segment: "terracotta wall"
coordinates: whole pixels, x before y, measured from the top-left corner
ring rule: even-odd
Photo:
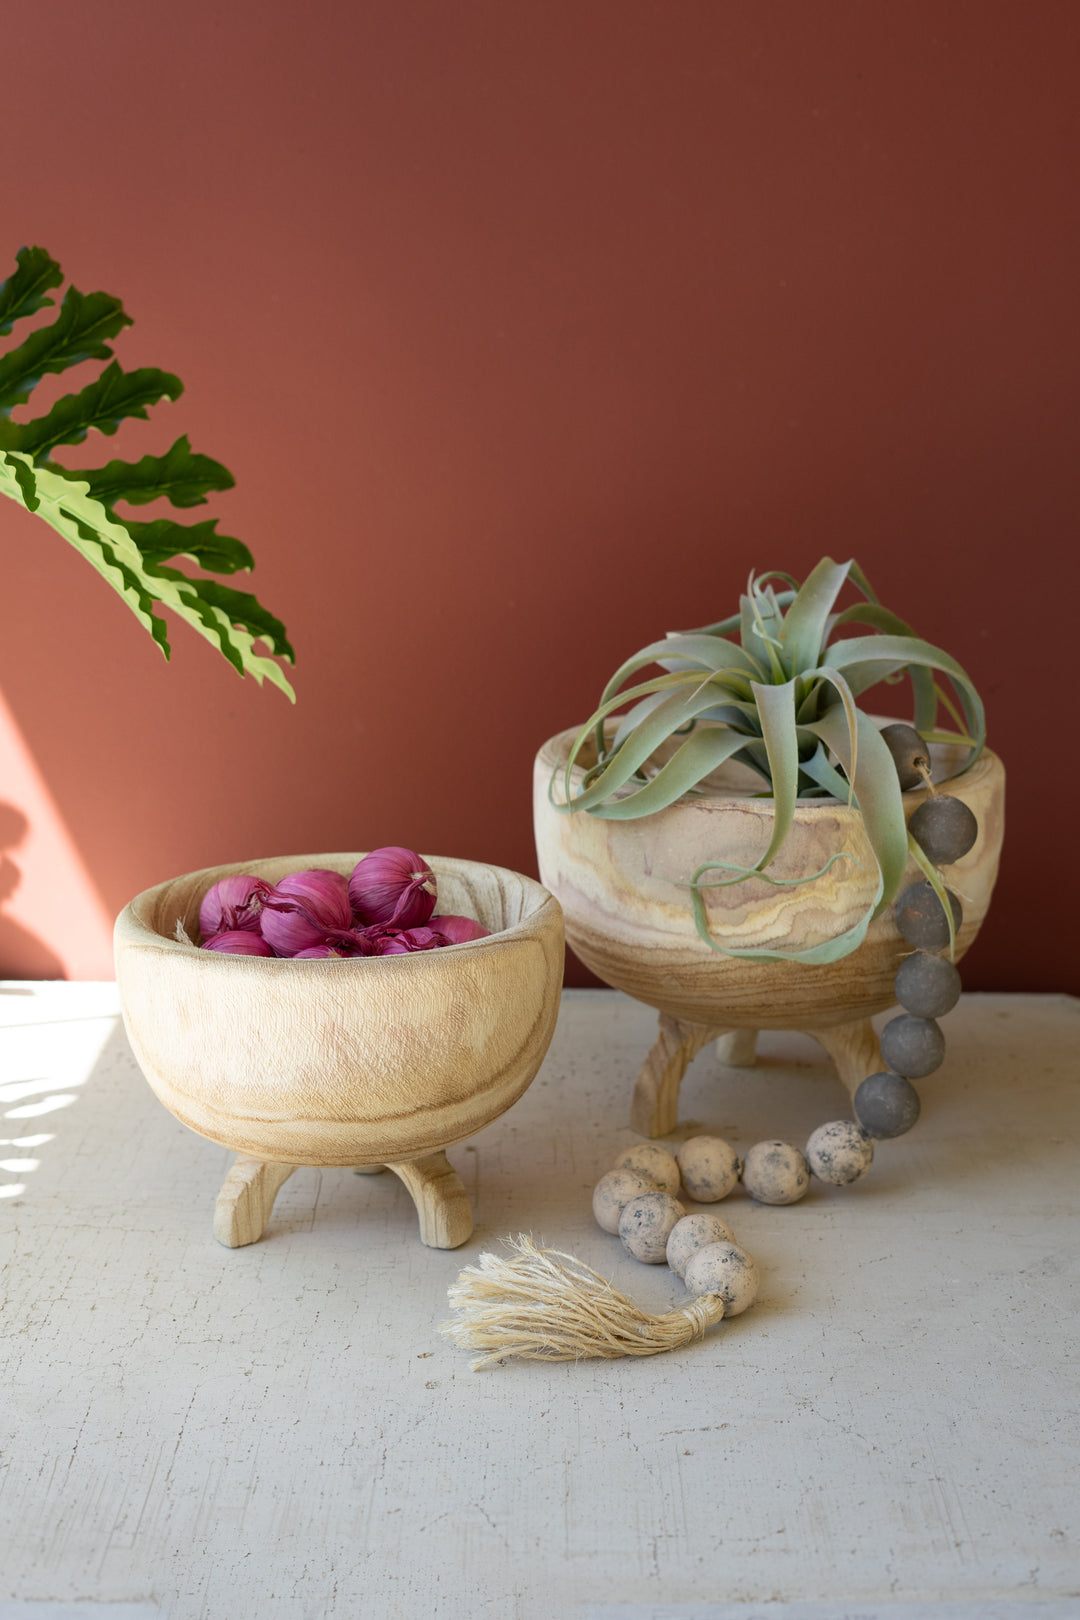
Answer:
[[[584,716],[608,671],[648,638],[724,614],[752,566],[805,572],[821,553],[860,558],[883,598],[966,664],[985,691],[994,742],[1010,767],[1010,829],[996,908],[964,974],[969,988],[1080,989],[1065,919],[1075,915],[1078,275],[1076,67],[1080,12],[1072,0],[777,0],[765,7],[715,0],[452,0],[38,1],[5,17],[3,260],[25,241],[46,245],[80,287],[118,292],[135,318],[117,358],[178,371],[187,394],[96,450],[139,456],[181,434],[234,469],[238,486],[211,509],[256,552],[255,590],[285,618],[299,652],[296,707],[238,677],[183,626],[169,667],[118,599],[39,521],[2,502],[0,973],[106,975],[109,919],[130,895],[160,878],[217,860],[401,842],[534,870],[528,797],[531,755],[544,736]]]

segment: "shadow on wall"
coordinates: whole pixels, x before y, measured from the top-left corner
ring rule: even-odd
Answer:
[[[9,914],[8,904],[22,880],[21,870],[8,852],[19,848],[27,835],[29,824],[24,813],[10,803],[0,801],[0,977],[54,979],[67,978],[64,965],[48,946]]]

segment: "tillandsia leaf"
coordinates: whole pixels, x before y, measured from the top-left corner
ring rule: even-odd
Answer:
[[[701,863],[687,884],[676,882],[675,886],[693,889],[722,888],[735,886],[749,879],[759,879],[775,887],[798,887],[817,880],[828,872],[837,861],[846,860],[862,870],[861,865],[848,851],[837,851],[815,872],[787,879],[777,877],[762,870],[759,866],[746,867],[737,863],[714,860]],[[731,878],[708,881],[703,881],[702,874],[714,870],[723,870],[737,874]]]
[[[0,414],[7,416],[14,407],[27,401],[33,390],[46,374],[58,373],[89,359],[109,360],[113,353],[105,340],[115,337],[124,326],[132,324],[119,300],[103,293],[83,295],[70,286],[64,297],[59,314],[54,322],[33,332],[23,343],[0,358]]]
[[[722,726],[712,726],[692,733],[647,784],[626,797],[594,808],[593,815],[605,819],[631,819],[655,812],[675,802],[721,764],[739,752],[745,742],[745,737]]]
[[[729,636],[736,632],[741,632],[743,625],[743,615],[740,607],[740,612],[729,616],[722,620],[679,633],[685,634]],[[795,597],[798,582],[794,582],[796,589],[779,592],[776,598],[778,605],[783,609]],[[776,577],[791,578],[774,570],[774,574],[763,576],[767,578]]]
[[[798,962],[807,965],[827,965],[850,954],[861,945],[881,901],[883,883],[879,872],[875,895],[861,918],[851,927],[832,939],[815,946],[793,951],[784,951],[765,948],[739,948],[720,944],[711,933],[704,894],[700,885],[693,887],[691,898],[696,928],[700,938],[713,952],[737,959]],[[830,862],[821,871],[826,871]],[[765,874],[755,873],[760,878]]]
[[[899,888],[907,862],[907,830],[899,781],[891,753],[870,717],[858,710],[858,754],[855,758],[846,718],[834,711],[808,729],[820,738],[839,760],[852,785],[853,794],[881,874],[882,886],[874,914],[892,902]]]
[[[822,663],[842,670],[869,661],[891,660],[912,668],[922,666],[942,672],[949,677],[957,694],[969,733],[979,741],[966,765],[973,764],[985,741],[985,715],[982,702],[969,676],[953,658],[942,650],[914,637],[883,634],[835,642],[827,647]]]
[[[747,679],[764,674],[762,667],[736,643],[714,636],[678,634],[650,644],[622,665],[607,683],[601,695],[601,703],[606,702],[630,676],[652,664],[660,664],[671,672],[684,668],[695,668],[703,672],[723,670],[743,674]]]
[[[851,785],[828,760],[826,750],[820,743],[815,753],[808,759],[801,761],[801,771],[832,797],[841,802],[853,803],[853,791]]]
[[[149,571],[127,529],[90,496],[85,486],[62,477],[49,467],[34,468],[29,459],[14,452],[0,452],[0,492],[27,506],[73,545],[122,597],[168,656],[170,651],[163,622],[154,611],[155,604],[169,607],[224,653],[241,673],[250,673],[260,683],[267,678],[292,698],[293,693],[279,665],[253,651],[254,636],[231,625],[227,612],[199,595],[195,586],[216,585],[213,581],[193,581],[173,570]]]
[[[91,428],[112,436],[125,418],[148,419],[147,408],[166,398],[174,401],[184,390],[179,378],[154,368],[126,372],[113,360],[95,381],[76,394],[67,395],[57,401],[46,415],[28,423],[0,422],[0,449],[16,450],[29,455],[37,462],[44,461],[58,445],[82,443]]]
[[[950,961],[955,962],[956,935],[953,911],[947,890],[939,872],[913,837],[909,832],[908,837],[909,852],[933,888],[941,904],[947,924],[949,941],[948,949]]]
[[[809,672],[808,679],[819,681],[831,688],[843,709],[850,741],[852,776],[857,766],[858,744],[859,731],[858,726],[859,712],[855,703],[853,694],[848,682],[838,671],[822,666]],[[853,786],[846,795],[850,801]]]
[[[187,525],[168,519],[159,519],[148,522],[125,520],[125,526],[147,563],[160,563],[174,557],[186,557],[212,573],[229,574],[254,568],[254,560],[248,548],[240,540],[216,533],[217,518]]]
[[[232,489],[235,481],[231,473],[221,464],[206,456],[192,452],[187,435],[181,435],[164,455],[148,455],[133,463],[113,459],[102,469],[73,470],[67,475],[88,483],[92,497],[110,508],[119,499],[138,506],[164,497],[173,505],[184,509],[205,503],[208,492]],[[68,469],[58,468],[61,473],[68,473]]]
[[[599,707],[581,729],[572,746],[565,770],[567,789],[569,793],[570,775],[581,749],[592,735],[601,763],[611,757],[605,746],[604,722],[627,702],[635,701],[661,691],[692,693],[708,688],[712,693],[711,704],[726,700],[731,701],[730,690],[733,685],[741,688],[744,677],[721,670],[702,678],[700,670],[668,673],[652,678],[610,698]],[[687,720],[673,722],[671,730],[678,730]],[[702,711],[696,710],[692,718]]]
[[[774,801],[773,831],[765,851],[755,867],[758,872],[766,868],[784,844],[793,823],[799,772],[799,754],[795,715],[795,682],[791,681],[781,686],[764,686],[754,683],[753,692],[758,706]]]
[[[815,566],[790,605],[784,617],[780,638],[784,645],[783,661],[793,676],[819,664],[828,621],[834,605],[850,574],[851,561],[841,564],[826,556]]]
[[[64,278],[60,268],[43,249],[36,247],[24,247],[16,254],[17,270],[0,288],[0,335],[9,335],[16,320],[31,316],[44,307],[51,307],[56,302],[47,296],[48,291],[61,285]]]
[[[869,601],[852,605],[838,613],[833,620],[832,631],[848,623],[858,623],[888,634],[916,638],[911,626],[899,616],[884,607],[871,595]],[[932,670],[925,666],[904,664],[904,668],[911,682],[914,705],[913,727],[921,733],[934,724],[937,708]],[[866,690],[871,681],[855,689]]]

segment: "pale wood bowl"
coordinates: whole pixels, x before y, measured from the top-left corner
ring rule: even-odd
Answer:
[[[277,1189],[297,1165],[391,1168],[409,1186],[420,1215],[423,1242],[453,1248],[470,1236],[473,1218],[463,1187],[445,1157],[445,1148],[475,1133],[508,1109],[528,1087],[543,1060],[556,1023],[563,964],[563,925],[559,904],[539,883],[502,867],[432,856],[440,911],[472,916],[493,932],[486,938],[433,951],[382,958],[303,960],[233,956],[203,950],[174,938],[177,920],[197,939],[199,901],[214,882],[233,872],[251,872],[273,883],[292,871],[321,866],[349,874],[363,852],[281,857],[210,868],[168,881],[138,895],[118,917],[115,933],[117,975],[126,1030],[136,1057],[157,1097],[183,1124],[240,1155],[218,1200],[215,1234],[231,1246],[255,1240],[266,1225]]]
[[[822,966],[731,958],[710,950],[696,933],[686,883],[699,865],[714,858],[752,867],[769,843],[773,801],[757,797],[762,781],[746,767],[730,761],[708,779],[706,794],[685,797],[656,815],[626,822],[557,812],[548,796],[554,770],[564,770],[577,727],[551,738],[538,752],[534,770],[534,822],[541,880],[563,905],[568,943],[599,978],[661,1011],[659,1036],[636,1085],[631,1122],[642,1135],[663,1135],[675,1128],[679,1085],[690,1058],[713,1036],[723,1036],[726,1061],[752,1061],[754,1033],[760,1029],[800,1028],[814,1035],[832,1056],[851,1091],[882,1063],[869,1018],[895,1003],[893,983],[898,963],[911,948],[896,931],[892,907],[874,921],[857,952]],[[784,879],[819,870],[836,851],[848,850],[859,864],[840,860],[819,880],[794,888],[777,888],[757,879],[709,891],[708,908],[713,936],[728,947],[795,950],[822,942],[854,924],[873,898],[877,871],[857,812],[837,800],[799,800],[790,836],[770,871]],[[960,777],[961,748],[933,747],[935,786],[967,802],[980,824],[974,849],[944,875],[964,904],[956,959],[970,947],[986,914],[997,872],[1004,829],[1004,768],[990,750]],[[922,790],[903,795],[908,817],[927,796]],[[902,888],[924,875],[911,860]],[[577,791],[589,757],[572,776]]]

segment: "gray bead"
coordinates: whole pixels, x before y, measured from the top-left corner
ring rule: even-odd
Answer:
[[[893,1072],[880,1072],[866,1078],[855,1091],[854,1108],[860,1123],[871,1136],[878,1139],[898,1137],[911,1129],[917,1121],[920,1111],[920,1100],[917,1092],[909,1080]]]
[[[911,726],[905,723],[894,723],[883,728],[881,734],[893,758],[902,791],[908,791],[921,785],[925,779],[917,766],[920,762],[929,770],[930,750],[921,735]]]
[[[890,1020],[883,1029],[880,1042],[882,1054],[889,1069],[908,1079],[918,1079],[930,1074],[939,1067],[944,1058],[945,1038],[935,1020],[921,1018],[905,1013]]]
[[[931,951],[941,950],[949,944],[948,926],[944,910],[931,884],[926,880],[911,885],[897,900],[895,910],[896,926],[902,937],[915,947]],[[948,890],[954,921],[954,930],[958,930],[962,919],[962,909],[959,899]]]
[[[909,820],[908,829],[929,859],[935,866],[948,865],[959,860],[973,848],[978,835],[978,823],[974,814],[963,801],[952,796],[940,794],[927,800],[918,807]]]
[[[961,979],[956,967],[945,957],[917,951],[904,959],[896,973],[895,986],[897,1000],[904,1010],[921,1018],[940,1018],[952,1010],[959,998],[961,991]]]

